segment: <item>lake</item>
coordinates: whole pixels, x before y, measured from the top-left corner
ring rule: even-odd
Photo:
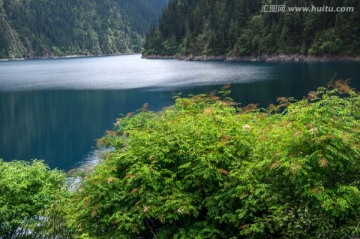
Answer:
[[[339,79],[352,78],[351,85],[360,90],[360,62],[299,63],[229,62],[212,61],[206,62],[196,62],[172,60],[153,60],[141,59],[141,55],[126,55],[122,56],[51,59],[0,62],[0,157],[7,161],[17,159],[21,160],[42,159],[52,168],[68,170],[96,157],[96,139],[101,137],[107,129],[112,129],[116,118],[123,114],[136,111],[145,103],[149,104],[150,109],[158,110],[173,103],[173,96],[181,91],[183,95],[205,93],[218,90],[225,84],[231,84],[232,98],[244,104],[258,103],[263,107],[276,101],[279,96],[294,97],[300,100],[309,91],[328,84],[332,78]]]

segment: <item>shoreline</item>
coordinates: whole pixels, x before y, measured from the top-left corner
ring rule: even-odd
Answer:
[[[27,58],[2,58],[1,57],[0,62],[13,61],[19,61],[32,60],[51,59],[60,59],[77,58],[96,57],[116,56],[131,55],[138,55],[142,53],[116,53],[114,54],[104,54],[90,55],[92,54],[84,55],[79,55],[73,54],[75,55],[54,56],[43,56]]]
[[[297,54],[291,55],[279,54],[281,55],[277,55],[245,56],[237,56],[215,55],[189,55],[185,56],[167,55],[146,55],[139,53],[118,53],[114,54],[83,55],[79,55],[51,56],[44,56],[28,58],[1,58],[0,62],[13,61],[37,60],[42,59],[62,59],[75,58],[98,57],[115,56],[132,55],[136,55],[141,54],[141,58],[146,59],[168,59],[190,61],[213,61],[236,62],[323,62],[346,61],[360,61],[360,56],[310,56]]]
[[[273,55],[269,56],[265,55],[255,57],[253,56],[235,56],[235,57],[223,55],[218,56],[212,55],[202,55],[174,56],[152,55],[148,55],[146,56],[142,55],[142,58],[147,59],[173,59],[189,61],[214,61],[237,62],[322,62],[345,61],[360,61],[360,56],[353,57],[347,56],[309,56],[296,54],[294,55],[289,55],[281,54],[279,55]]]

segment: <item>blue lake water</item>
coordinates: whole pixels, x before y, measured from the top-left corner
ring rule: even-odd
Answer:
[[[94,157],[96,139],[101,137],[107,129],[112,129],[116,118],[123,114],[135,111],[147,102],[152,110],[158,110],[173,103],[173,95],[180,92],[184,95],[210,92],[219,89],[225,84],[231,84],[232,98],[244,104],[257,103],[264,107],[276,101],[277,96],[293,96],[300,99],[309,91],[328,84],[332,78],[339,79],[352,78],[352,86],[360,90],[360,62],[297,63],[225,62],[214,61],[206,62],[195,62],[172,60],[153,60],[141,59],[140,55],[76,58],[0,62],[0,157],[7,161],[16,159],[27,160],[36,158],[43,159],[53,168],[68,170]]]

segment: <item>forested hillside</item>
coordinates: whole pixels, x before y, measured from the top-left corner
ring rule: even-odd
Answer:
[[[229,57],[248,56],[264,56],[284,54],[289,55],[295,54],[321,56],[360,56],[360,0],[302,0],[298,1],[290,0],[275,0],[271,1],[259,0],[248,1],[244,0],[171,0],[161,17],[159,27],[153,27],[147,37],[144,55],[178,55],[182,56],[197,55],[217,56],[221,55]],[[288,7],[294,7],[330,6],[335,11],[337,7],[353,7],[353,12],[289,12]],[[285,11],[270,12],[269,7],[272,6],[286,5]],[[261,10],[264,6],[268,7],[266,13]]]
[[[84,55],[140,52],[144,42],[144,36],[151,24],[157,22],[161,12],[168,0],[104,0],[100,1],[92,0],[83,1],[79,0],[0,0],[0,58],[15,58],[24,57],[28,58],[45,56],[58,56],[78,54]]]

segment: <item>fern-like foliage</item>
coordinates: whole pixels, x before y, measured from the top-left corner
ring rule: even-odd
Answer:
[[[320,88],[317,92],[310,92],[308,97],[296,102],[292,99],[279,99],[280,114],[271,110],[257,109],[255,105],[240,108],[229,98],[201,95],[176,99],[175,105],[156,113],[144,109],[136,114],[126,116],[118,120],[115,129],[104,136],[100,143],[114,149],[104,155],[100,164],[82,179],[80,186],[72,198],[69,221],[76,235],[93,238],[306,238],[343,238],[360,234],[359,224],[360,220],[360,122],[360,95],[340,83],[335,84],[335,89]]]

